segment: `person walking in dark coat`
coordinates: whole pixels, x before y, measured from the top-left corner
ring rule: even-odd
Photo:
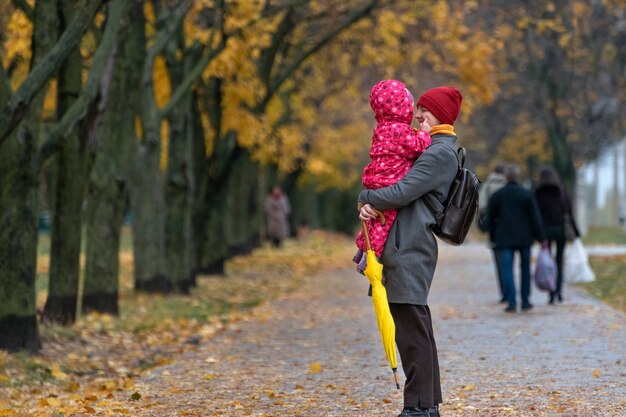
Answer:
[[[418,99],[415,117],[420,124],[426,120],[431,127],[432,144],[421,155],[402,179],[389,187],[365,190],[360,193],[358,199],[361,219],[370,220],[376,218],[373,208],[381,210],[398,209],[397,217],[391,228],[381,257],[390,309],[396,328],[396,341],[406,379],[404,390],[404,408],[398,417],[439,417],[438,405],[442,402],[439,365],[431,315],[427,300],[437,261],[438,253],[437,241],[431,230],[436,221],[424,198],[427,193],[444,203],[457,170],[456,142],[457,138],[453,125],[459,113],[462,99],[461,93],[455,87],[438,87],[427,91]]]
[[[580,234],[573,217],[570,199],[555,170],[550,167],[545,167],[540,171],[538,185],[535,190],[535,194],[541,214],[551,252],[554,256],[553,246],[556,246],[556,252],[557,276],[556,289],[550,293],[549,303],[553,304],[555,300],[562,303],[563,262],[563,258],[566,241],[565,227],[568,221],[574,235],[570,238],[580,237]]]
[[[489,232],[488,217],[488,203],[492,195],[508,183],[504,174],[505,167],[505,163],[498,163],[493,170],[487,177],[485,181],[481,184],[479,192],[479,202],[478,223],[479,229],[483,232]],[[498,286],[500,294],[500,303],[504,303],[507,301],[504,295],[502,279],[500,269],[500,265],[497,257],[498,253],[490,239],[488,239],[490,248],[492,252],[498,282]]]
[[[542,220],[534,193],[518,184],[520,173],[519,166],[510,163],[505,169],[507,184],[502,188],[493,194],[488,204],[488,220],[490,237],[498,254],[497,258],[500,263],[500,268],[505,298],[508,304],[505,310],[507,312],[516,312],[517,306],[516,290],[513,273],[514,255],[517,251],[520,256],[520,268],[521,284],[520,293],[522,310],[527,311],[533,308],[529,300],[531,287],[530,256],[530,248],[535,240],[547,244]]]

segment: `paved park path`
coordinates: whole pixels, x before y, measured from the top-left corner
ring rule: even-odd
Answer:
[[[396,416],[403,405],[401,392],[396,390],[381,347],[367,290],[367,280],[349,267],[320,276],[309,277],[306,285],[297,291],[256,309],[251,316],[239,321],[193,352],[185,353],[171,365],[157,369],[138,381],[136,387],[142,398],[134,403],[131,414],[137,416]],[[547,296],[533,288],[534,311],[507,315],[499,303],[490,252],[482,245],[471,244],[460,247],[440,246],[440,259],[430,299],[439,351],[445,402],[441,408],[441,416],[621,416],[626,416],[626,316],[571,286],[564,288],[565,303],[553,306],[547,305]]]

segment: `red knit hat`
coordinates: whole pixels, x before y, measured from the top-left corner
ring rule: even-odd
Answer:
[[[453,125],[458,116],[460,109],[462,100],[462,96],[459,90],[454,87],[443,86],[429,89],[419,97],[417,104],[417,106],[422,106],[432,113],[441,123]]]

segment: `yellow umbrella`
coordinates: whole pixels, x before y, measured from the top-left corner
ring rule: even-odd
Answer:
[[[400,389],[397,373],[397,367],[395,341],[395,324],[391,315],[386,290],[382,283],[382,274],[383,266],[377,259],[375,253],[371,248],[369,236],[367,231],[366,222],[362,219],[362,229],[366,244],[366,267],[364,272],[371,284],[372,301],[374,306],[379,330],[381,336],[384,349],[394,374],[394,377],[397,388]],[[385,225],[385,218],[382,212],[376,211],[377,216],[381,218],[381,223]]]

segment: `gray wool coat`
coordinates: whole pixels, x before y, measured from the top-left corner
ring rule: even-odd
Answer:
[[[439,134],[432,137],[432,143],[417,160],[405,176],[397,183],[385,188],[364,190],[359,194],[358,201],[372,205],[375,209],[384,210],[395,208],[399,209],[397,217],[389,233],[381,259],[384,267],[383,273],[386,278],[386,288],[389,302],[406,304],[427,305],[427,299],[438,257],[438,245],[430,227],[435,224],[434,215],[425,203],[424,194],[431,193],[443,204],[457,171],[458,164],[456,154],[456,136]]]

